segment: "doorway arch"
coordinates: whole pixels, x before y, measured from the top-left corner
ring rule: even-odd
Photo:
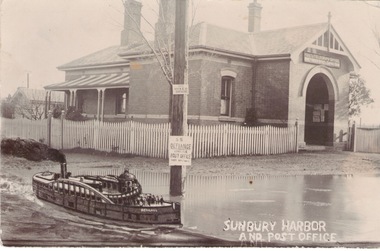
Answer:
[[[334,139],[334,127],[335,105],[337,95],[337,91],[334,90],[334,80],[322,72],[318,72],[312,76],[305,86],[304,92],[306,101],[305,104],[305,130],[304,139],[306,144],[311,145],[333,145]]]

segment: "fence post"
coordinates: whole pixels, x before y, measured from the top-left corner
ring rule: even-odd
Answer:
[[[264,150],[264,155],[268,155],[269,153],[269,125],[266,125],[265,128],[265,135]]]
[[[52,111],[50,110],[48,111],[47,126],[47,144],[50,148],[51,144],[51,125],[52,115]]]
[[[357,141],[356,136],[356,124],[354,120],[352,128],[352,133],[353,143],[352,141],[353,145],[353,152],[356,152]]]
[[[93,120],[92,126],[93,128],[93,148],[96,150],[100,150],[99,147],[99,128],[100,120],[96,119],[98,120]]]
[[[351,140],[352,142],[351,135],[352,131],[351,133],[351,128],[350,119],[348,122],[347,140],[347,143],[346,150],[350,150],[352,149],[351,146]]]
[[[133,121],[131,121],[130,126],[130,139],[129,144],[130,152],[131,154],[135,154],[135,138],[134,140],[135,136],[135,122]]]
[[[63,149],[63,145],[64,133],[64,126],[65,112],[66,111],[62,110],[61,115],[61,149]]]
[[[299,124],[298,119],[297,117],[295,124],[295,148],[297,154],[299,151],[298,138]]]
[[[221,155],[226,156],[228,155],[227,150],[227,144],[228,146],[227,141],[228,137],[227,132],[227,124],[223,124],[223,139],[222,143],[223,141],[222,145],[223,144],[222,148],[223,150],[223,154]]]

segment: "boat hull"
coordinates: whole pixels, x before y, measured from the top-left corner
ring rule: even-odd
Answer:
[[[94,216],[111,220],[115,220],[119,222],[123,222],[143,224],[152,224],[157,225],[166,224],[181,225],[180,207],[180,203],[164,203],[168,205],[134,206],[129,206],[116,204],[112,204],[105,202],[92,200],[91,198],[86,198],[86,196],[79,196],[75,194],[65,193],[65,191],[57,191],[47,184],[33,179],[33,190],[38,198],[55,204],[71,210]]]

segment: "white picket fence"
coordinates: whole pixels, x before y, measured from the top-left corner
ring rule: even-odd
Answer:
[[[58,149],[86,148],[109,152],[113,151],[118,153],[160,158],[168,158],[168,142],[171,129],[169,123],[161,124],[146,124],[132,121],[115,123],[91,121],[77,122],[65,120],[63,124],[61,120],[57,119],[52,119],[51,140],[51,146]],[[270,126],[254,127],[246,127],[230,124],[220,124],[207,126],[195,125],[189,125],[188,130],[188,135],[193,137],[193,158],[198,158],[224,156],[263,155],[287,153],[297,151],[296,137],[297,131],[296,125],[286,128],[278,128]],[[2,119],[2,137],[12,137],[31,138],[37,140],[45,139],[48,143],[47,130],[47,120],[38,121],[16,120]]]
[[[39,120],[17,119],[9,119],[1,118],[1,138],[8,137],[18,137],[28,139],[33,139],[37,141],[44,142],[46,143],[47,131],[47,120]]]
[[[193,137],[193,158],[198,158],[222,156],[262,155],[277,154],[292,152],[296,152],[296,127],[280,128],[270,126],[252,127],[247,127],[231,124],[221,124],[219,125],[202,126],[194,125],[189,125],[188,135]]]

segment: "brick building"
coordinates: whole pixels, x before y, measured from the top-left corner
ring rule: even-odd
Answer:
[[[189,29],[189,80],[188,113],[189,123],[207,124],[212,123],[234,123],[269,124],[281,126],[293,125],[298,118],[300,124],[300,142],[311,144],[332,145],[335,141],[335,137],[341,130],[346,131],[348,118],[348,84],[350,72],[356,71],[361,68],[329,21],[324,23],[266,31],[260,31],[261,5],[254,0],[248,7],[248,32],[242,32],[200,22]],[[126,120],[131,119],[148,122],[157,122],[168,121],[169,115],[170,86],[164,75],[158,62],[153,53],[151,48],[161,48],[160,38],[165,38],[170,41],[174,24],[174,1],[161,1],[159,18],[156,25],[155,41],[151,41],[149,47],[139,34],[142,4],[134,0],[126,0],[125,9],[124,29],[121,34],[121,45],[113,46],[75,60],[57,68],[66,72],[65,82],[49,85],[44,88],[49,91],[62,91],[66,93],[66,104],[76,106],[80,111],[100,120]]]

